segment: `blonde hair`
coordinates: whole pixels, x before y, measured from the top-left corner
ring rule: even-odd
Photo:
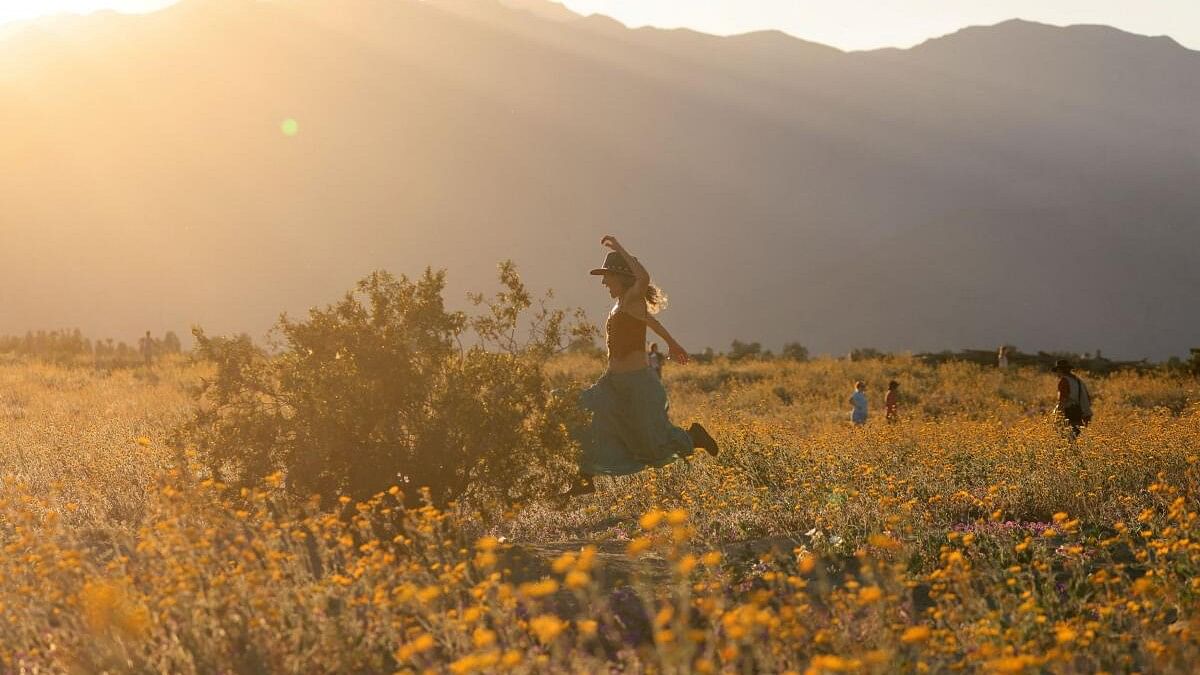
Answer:
[[[665,309],[668,303],[668,298],[663,290],[652,284],[648,284],[646,292],[647,312],[653,315]]]
[[[647,287],[644,299],[647,305],[647,313],[653,315],[665,309],[668,303],[668,297],[662,289],[651,283]],[[633,285],[633,279],[631,276],[621,275],[623,282],[623,290],[627,290]]]

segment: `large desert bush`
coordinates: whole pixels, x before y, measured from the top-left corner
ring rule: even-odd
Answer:
[[[373,272],[336,304],[312,309],[305,320],[279,319],[275,354],[255,347],[248,338],[211,337],[197,329],[198,356],[216,364],[216,375],[203,381],[192,429],[200,450],[214,472],[250,485],[280,471],[287,486],[300,495],[320,494],[327,502],[341,495],[363,498],[398,485],[412,500],[426,487],[435,502],[443,503],[471,494],[518,502],[546,492],[564,472],[572,446],[569,431],[578,421],[573,395],[553,392],[542,366],[546,356],[592,328],[532,299],[510,262],[500,268],[502,291],[493,297],[473,296],[479,315],[447,310],[444,301],[445,274],[428,270],[419,280]]]

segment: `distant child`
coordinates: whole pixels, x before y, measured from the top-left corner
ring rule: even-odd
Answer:
[[[888,390],[885,399],[885,415],[887,423],[894,423],[898,421],[898,391],[899,383],[893,379],[888,385]]]
[[[866,383],[858,380],[855,384],[855,391],[849,399],[849,401],[853,408],[851,415],[852,422],[856,425],[863,425],[867,422],[868,416],[868,402],[866,394]]]
[[[998,351],[997,360],[997,365],[1000,370],[1007,370],[1009,364],[1008,351],[1008,346],[1001,346]]]
[[[153,363],[155,346],[154,341],[149,330],[147,330],[144,337],[139,340],[139,350],[141,351],[144,361],[145,368],[150,368]]]

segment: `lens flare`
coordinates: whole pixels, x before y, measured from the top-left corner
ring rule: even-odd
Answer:
[[[281,132],[286,136],[291,137],[297,135],[299,130],[299,123],[293,118],[285,118],[281,124]]]

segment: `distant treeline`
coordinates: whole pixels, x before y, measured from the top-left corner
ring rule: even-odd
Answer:
[[[1049,370],[1057,360],[1066,359],[1079,369],[1093,373],[1105,374],[1119,370],[1131,370],[1140,371],[1163,370],[1200,376],[1200,348],[1191,348],[1189,360],[1172,357],[1164,362],[1152,362],[1147,359],[1132,361],[1113,360],[1103,356],[1101,351],[1080,353],[1039,351],[1032,353],[1023,352],[1012,346],[1007,346],[1006,353],[1009,367],[1027,367]],[[696,362],[707,363],[721,356],[732,362],[748,360],[770,360],[779,359],[797,361],[809,360],[809,350],[797,342],[786,343],[778,354],[763,348],[760,343],[734,340],[727,351],[719,352],[709,348],[691,355]],[[998,350],[963,349],[965,350],[914,354],[914,357],[932,365],[950,362],[968,362],[986,366],[998,366]],[[865,361],[890,357],[891,353],[871,348],[857,348],[848,352],[844,358],[853,361]]]
[[[79,329],[28,332],[23,336],[0,336],[0,355],[23,357],[61,364],[116,366],[133,366],[145,363],[146,337],[139,338],[131,344],[110,338],[93,340],[83,335]],[[1104,374],[1120,370],[1150,371],[1157,370],[1200,376],[1200,348],[1191,348],[1189,360],[1173,357],[1164,362],[1153,362],[1146,359],[1127,361],[1107,359],[1100,351],[1081,353],[1054,351],[1023,352],[1013,346],[1006,346],[1009,367],[1029,367],[1047,370],[1059,359],[1069,360],[1078,368],[1088,372]],[[717,351],[709,347],[690,356],[698,363],[709,363],[720,357],[732,362],[783,360],[802,362],[810,360],[809,350],[798,342],[785,343],[779,353],[763,348],[761,343],[734,340],[727,351]],[[931,365],[951,362],[968,362],[986,366],[997,366],[998,350],[965,349],[932,353],[918,353],[913,356]],[[182,343],[175,332],[168,331],[160,338],[150,337],[151,358],[183,352]],[[872,348],[855,348],[843,357],[851,361],[865,361],[890,357],[895,354]],[[570,351],[601,354],[601,350],[592,339],[584,338],[571,343]]]
[[[1161,369],[1164,364],[1158,364],[1145,359],[1133,361],[1112,360],[1103,356],[1099,350],[1095,353],[1086,352],[1082,354],[1062,351],[1026,353],[1010,346],[1006,353],[1009,367],[1031,367],[1048,371],[1059,360],[1067,360],[1076,368],[1093,373],[1105,374],[1119,370],[1129,370],[1144,371]],[[946,351],[935,353],[925,353],[914,355],[927,363],[938,364],[952,361],[967,362],[993,366],[998,365],[998,350],[961,350],[956,352]]]
[[[93,365],[109,367],[126,367],[145,364],[148,349],[151,360],[167,354],[182,353],[182,343],[175,332],[168,331],[160,337],[140,338],[132,344],[107,338],[94,340],[83,335],[79,328],[71,330],[31,331],[22,336],[0,336],[0,355],[5,355],[32,359],[64,365]]]

